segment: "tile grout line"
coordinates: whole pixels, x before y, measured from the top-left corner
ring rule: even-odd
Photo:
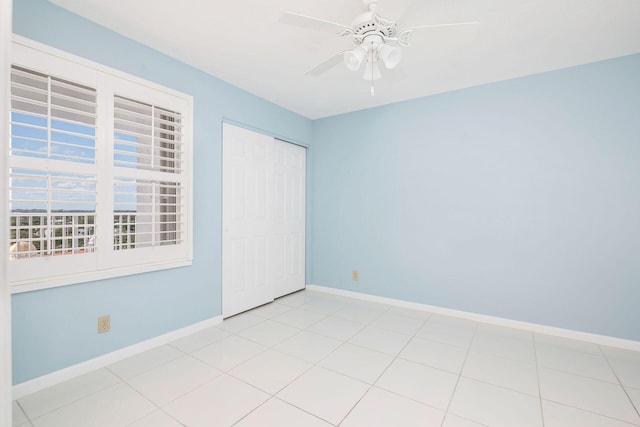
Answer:
[[[303,304],[296,308],[318,314],[323,314],[325,317],[315,322],[313,322],[301,329],[295,327],[300,330],[292,336],[288,337],[282,341],[277,343],[265,350],[272,350],[282,354],[302,361],[310,364],[310,366],[274,393],[267,392],[271,397],[236,421],[233,425],[235,425],[272,399],[277,399],[282,402],[306,413],[312,416],[328,423],[333,426],[337,425],[325,419],[291,403],[281,399],[276,395],[308,372],[316,367],[326,369],[319,364],[348,342],[340,340],[310,331],[309,332],[308,328],[322,321],[335,315],[335,313],[331,314],[320,313],[313,311],[300,308]],[[317,362],[312,362],[276,349],[275,347],[285,341],[303,333],[305,332],[320,336],[320,337],[334,339],[342,343]],[[237,377],[230,373],[235,367],[226,372],[232,377],[242,382],[259,390],[264,391],[240,378]],[[257,355],[237,365],[237,367],[258,356]],[[293,327],[293,326],[280,322],[274,321],[282,325]],[[337,312],[346,307],[344,307],[336,311]],[[264,319],[268,321],[273,319]],[[337,372],[337,374],[344,375]],[[367,326],[365,324],[363,328]],[[354,336],[358,333],[356,332]],[[247,339],[249,338],[241,337]],[[345,377],[352,378],[347,376]]]
[[[225,372],[213,366],[202,360],[201,360],[189,353],[185,353],[184,356],[179,357],[188,357],[193,360],[203,363],[208,366],[220,372],[220,374],[182,394],[177,396],[164,404],[165,405],[161,405],[154,402],[126,380],[124,379],[121,381],[157,408],[166,414],[177,422],[181,423],[177,420],[167,412],[166,412],[164,408],[169,405],[188,394],[212,382],[224,374]],[[169,362],[162,364],[157,367],[163,366],[171,362],[170,360]],[[131,379],[137,377],[137,375],[130,378]],[[147,414],[141,419],[151,414]],[[149,372],[150,370],[144,371]]]
[[[478,322],[474,322],[475,324],[473,335],[466,352],[460,371],[457,376],[455,384],[449,402],[445,411],[444,410],[445,415],[441,424],[441,427],[443,426],[450,409],[453,400],[456,393],[457,388],[465,366],[470,352],[477,335],[479,324]]]
[[[335,373],[360,382],[367,383],[363,381],[321,366],[320,363],[325,360],[349,342],[350,339],[362,332],[365,328],[370,327],[372,323],[381,317],[387,312],[383,312],[367,323],[357,332],[352,335],[349,339],[342,342],[342,344],[337,347],[323,358],[319,361],[314,364],[313,367],[317,367],[329,370]],[[349,410],[336,425],[328,421],[330,425],[340,426],[353,410],[361,401],[373,387],[375,383],[386,370],[393,363],[393,359],[387,367],[369,387],[358,400]]]
[[[232,424],[231,423],[231,427],[236,426],[236,425],[270,401],[274,399],[279,401],[285,404],[295,408],[317,419],[327,423],[332,426],[336,426],[324,418],[323,418],[293,404],[289,402],[283,400],[279,398],[275,395],[269,395],[271,396],[262,403],[252,410],[245,414],[239,419]]]
[[[148,368],[136,373],[128,378],[128,379],[132,379],[141,375],[149,372],[154,369],[164,366],[182,357],[190,355],[189,354],[179,349],[174,347],[169,344],[164,344],[163,346],[169,346],[173,348],[181,353],[178,357],[168,360],[159,364],[159,365]],[[103,367],[108,371],[122,381],[128,383],[127,379],[119,374],[108,366],[112,366],[113,364]],[[137,356],[133,356],[124,360],[129,360]],[[146,351],[152,351],[162,346]],[[141,355],[147,352],[145,352],[139,354]]]
[[[607,415],[582,408],[579,408],[560,401],[549,399],[542,399],[545,401],[550,402],[563,407],[586,413],[591,415],[595,415],[601,418],[606,418],[617,422],[626,424],[634,427],[636,426],[640,426],[640,422],[632,422],[609,415]]]
[[[327,422],[332,425],[334,425],[329,421],[310,413],[304,409],[278,398],[276,395],[310,370],[317,367],[317,368],[326,369],[337,374],[365,384],[368,384],[366,382],[322,366],[321,363],[349,342],[349,340],[384,315],[388,310],[381,313],[366,323],[353,320],[338,318],[339,319],[361,324],[363,327],[352,335],[346,340],[338,339],[314,332],[309,330],[309,328],[322,321],[332,317],[342,310],[348,308],[346,306],[339,309],[332,314],[319,313],[311,310],[305,310],[319,314],[325,314],[325,317],[304,327],[297,335],[304,331],[316,335],[327,338],[334,339],[342,343],[317,362],[312,362],[310,367],[284,386],[274,394],[273,393],[272,398],[276,398],[281,401]],[[369,387],[362,396],[353,406],[337,425],[341,424],[345,419],[374,385],[376,381],[380,378],[397,357],[397,354],[385,369]],[[306,362],[310,363],[309,361],[300,358],[280,351],[274,348],[275,346],[272,349],[288,356],[297,358]],[[400,351],[402,351],[415,335],[414,334]],[[357,346],[372,351],[376,351],[361,346]],[[303,304],[297,308],[304,310],[306,309],[300,308]],[[421,326],[426,322],[424,319]],[[377,352],[383,354],[387,353]],[[350,344],[356,346],[356,344]]]
[[[161,405],[159,405],[152,401],[147,397],[130,384],[123,380],[123,383],[133,390],[133,391],[139,395],[145,400],[152,404],[156,409],[153,411],[144,415],[141,417],[130,422],[125,425],[129,426],[147,417],[155,412],[159,410],[164,413],[172,419],[181,424],[181,423],[172,416],[165,411]]]
[[[490,382],[487,380],[478,379],[460,375],[462,378],[478,383],[491,386],[491,387],[507,391],[534,398],[538,397],[537,395],[525,392]],[[451,371],[447,371],[437,368],[432,367],[428,365],[421,364],[421,365],[430,367],[430,368],[454,375]],[[410,362],[419,364],[419,362]]]
[[[115,387],[121,383],[124,383],[124,381],[105,367],[88,373],[83,375],[87,375],[89,374],[103,369],[116,377],[118,381],[114,384],[111,384],[89,393],[78,398],[46,412],[37,416],[32,419],[27,413],[23,408],[23,411],[27,417],[30,423],[33,424],[33,421],[43,417],[75,403],[94,395],[109,389]],[[35,394],[40,393],[46,390],[50,390],[47,388],[34,393]],[[16,402],[22,407],[18,399]],[[23,399],[28,396],[23,396],[22,400]]]
[[[538,389],[538,397],[541,417],[542,425],[544,427],[545,425],[545,421],[542,394],[541,390],[540,371],[541,367],[539,366],[538,357],[538,347],[536,335],[535,333],[532,333],[533,344],[534,350],[534,356],[536,372],[536,377]]]
[[[28,424],[32,426],[33,424],[31,419],[22,406],[18,400],[15,400],[15,401],[19,408],[22,412],[27,420]]]
[[[161,409],[161,406],[152,401],[130,384],[123,378],[119,375],[107,367],[104,368],[109,371],[115,376],[120,379],[120,381],[139,395],[158,409]],[[140,375],[151,370],[150,369],[140,373]],[[141,419],[149,415],[149,413],[140,418]],[[158,366],[164,366],[167,362],[165,363]],[[137,419],[131,423],[136,422],[140,419]],[[138,375],[136,375],[130,378],[134,378]]]
[[[216,339],[201,346],[199,346],[190,351],[187,351],[183,350],[175,345],[175,341],[173,341],[167,344],[166,345],[170,346],[175,349],[179,351],[180,351],[186,355],[191,354],[204,348],[220,341],[228,337],[229,336],[233,335],[233,334],[220,328],[217,327],[219,326],[214,326],[211,328],[215,328],[229,335],[225,336],[224,336],[220,338]]]
[[[365,392],[344,416],[337,425],[338,427],[343,423],[362,400],[370,391],[380,379],[387,371],[393,363],[397,360],[399,356],[409,344],[414,337],[415,337],[415,333],[414,333],[395,356],[385,368],[378,376],[369,386]],[[422,323],[418,331],[427,323],[431,316],[430,314],[429,318],[425,319]],[[370,324],[367,326],[371,326]]]
[[[617,380],[619,385],[625,394],[628,400],[638,416],[640,422],[640,408],[635,405],[633,400],[629,394],[626,387],[622,382],[618,374],[614,368],[611,362],[604,351],[599,344],[598,347],[607,364],[613,373]]]
[[[325,317],[309,324],[301,329],[299,327],[269,319],[265,319],[262,321],[271,320],[280,324],[299,329],[295,334],[282,340],[267,348],[262,352],[238,364],[224,373],[235,379],[270,395],[268,399],[243,416],[232,425],[235,425],[272,399],[277,399],[282,402],[330,424],[336,426],[329,421],[291,403],[281,399],[276,395],[312,369],[317,367],[325,369],[319,364],[324,360],[348,342],[340,340],[310,331],[309,332],[308,328],[322,321],[335,315],[335,314],[326,314],[300,308],[302,305],[294,308],[311,312],[317,314],[323,314]],[[269,350],[271,350],[279,353],[302,361],[309,364],[310,366],[274,393],[268,392],[257,387],[241,378],[234,376],[230,371],[262,354]],[[325,338],[334,339],[342,343],[317,362],[312,362],[276,349],[275,347],[284,342],[292,338],[301,334],[303,332],[310,333]],[[249,340],[248,338],[238,335],[240,337]]]
[[[207,381],[179,395],[162,405],[156,403],[150,399],[126,380],[122,378],[122,382],[138,394],[172,419],[179,423],[181,422],[177,420],[164,409],[171,404],[190,393],[214,381],[226,373],[225,372],[210,364],[194,356],[190,353],[185,353],[182,357],[188,357],[191,359],[204,364],[220,372],[221,373]],[[136,422],[150,415],[150,413],[132,422]],[[163,366],[171,362],[170,361],[157,366],[158,367]],[[135,378],[139,375],[135,375],[129,379]],[[178,359],[172,359],[173,361]],[[149,372],[150,370],[144,371]]]
[[[320,365],[320,363],[336,352],[346,344],[348,340],[344,341],[338,340],[343,342],[317,362],[313,363],[311,367],[301,374],[280,390],[279,389],[278,393],[287,387],[303,375],[310,371],[312,369],[316,368],[328,369]],[[342,419],[336,425],[331,422],[314,414],[311,414],[319,418],[333,426],[339,426],[342,422],[348,415],[351,411],[360,401],[368,391],[363,394],[363,395]],[[308,330],[308,328],[331,316],[335,315],[335,313],[331,315],[324,318],[305,327],[304,331],[306,331],[309,333],[315,333]],[[356,335],[363,329],[369,325],[365,324],[359,331],[352,335],[349,339]],[[299,407],[288,402],[284,401],[286,403],[290,404],[295,407],[304,411],[304,412],[308,412],[307,411]],[[330,370],[336,374],[343,375],[348,378],[352,378],[346,375]],[[326,336],[319,334],[315,334],[324,337]],[[345,308],[344,307],[339,310],[336,313]],[[328,337],[334,339],[336,338]]]

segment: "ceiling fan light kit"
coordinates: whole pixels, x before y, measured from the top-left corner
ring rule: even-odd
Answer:
[[[376,13],[378,0],[363,0],[368,9],[355,17],[350,26],[345,25],[319,18],[308,16],[293,12],[286,12],[281,21],[287,23],[315,29],[328,29],[342,37],[349,36],[356,45],[353,49],[341,51],[325,61],[311,68],[304,74],[311,75],[319,75],[341,62],[344,62],[346,68],[351,71],[358,71],[366,58],[366,64],[363,76],[365,80],[371,82],[371,94],[374,95],[373,82],[382,77],[379,64],[381,61],[387,70],[396,68],[402,60],[402,47],[408,47],[410,43],[410,37],[414,30],[421,30],[437,27],[476,24],[478,22],[426,25],[406,28],[399,32],[396,21],[389,20]]]
[[[364,74],[363,75],[363,79],[367,80],[368,81],[374,81],[380,79],[382,76],[379,66],[377,63],[369,63],[365,68]]]
[[[392,69],[396,67],[400,62],[402,58],[402,51],[399,47],[395,47],[385,44],[378,48],[378,55],[384,64],[387,69]]]
[[[359,69],[362,62],[367,52],[361,47],[357,47],[352,50],[347,51],[343,54],[344,62],[347,68],[351,71],[356,71]]]

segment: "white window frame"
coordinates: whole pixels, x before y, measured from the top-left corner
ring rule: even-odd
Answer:
[[[78,255],[48,256],[7,261],[11,294],[172,268],[192,265],[193,191],[193,132],[193,97],[68,53],[14,34],[11,55],[13,65],[95,88],[97,92],[98,109],[96,143],[97,196],[96,205],[96,252]],[[180,182],[184,203],[183,242],[179,244],[122,250],[113,250],[113,177],[118,175],[135,176],[135,170],[127,169],[121,170],[114,165],[114,100],[115,94],[180,112],[183,126],[183,172],[176,180]],[[28,158],[20,159],[19,164],[29,165]]]

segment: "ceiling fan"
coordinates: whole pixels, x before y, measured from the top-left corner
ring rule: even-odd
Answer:
[[[285,12],[279,20],[284,23],[314,29],[332,32],[342,37],[350,37],[356,47],[341,51],[306,71],[304,75],[320,75],[342,62],[350,71],[358,71],[365,62],[363,78],[371,83],[371,95],[374,95],[373,81],[381,79],[380,62],[388,69],[393,69],[399,64],[402,58],[402,47],[409,47],[411,36],[414,31],[443,27],[478,25],[476,21],[415,26],[399,29],[397,22],[383,17],[377,13],[378,0],[361,0],[367,9],[355,17],[350,26],[311,16],[289,11]]]

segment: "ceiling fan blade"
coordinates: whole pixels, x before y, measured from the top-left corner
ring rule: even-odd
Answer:
[[[441,33],[440,40],[446,40],[453,45],[462,45],[470,43],[474,40],[477,35],[477,31],[479,27],[479,22],[474,21],[469,22],[449,23],[407,27],[400,30],[396,38],[398,43],[402,46],[410,46],[413,33],[417,31],[423,34],[423,30],[433,30],[424,32],[433,37],[433,32]]]
[[[432,22],[463,22],[469,20],[475,16],[469,13],[476,8],[470,7],[472,2],[444,0],[393,0],[404,6],[402,12],[395,15],[400,26],[404,28],[421,26],[424,17],[429,17]],[[468,7],[464,3],[470,3]]]
[[[343,54],[348,51],[346,50],[338,53],[311,68],[304,73],[306,75],[316,76],[322,74],[337,65],[343,62]]]
[[[344,35],[352,34],[353,32],[352,28],[348,26],[330,21],[293,12],[284,12],[284,14],[280,17],[279,22],[300,27],[327,32],[327,31],[335,34]]]
[[[413,26],[402,29],[403,32],[409,30],[413,31],[414,30],[418,30],[436,28],[446,27],[461,26],[474,26],[479,24],[479,22],[475,21],[470,21],[468,22],[451,23],[441,24],[437,24],[418,26]]]

